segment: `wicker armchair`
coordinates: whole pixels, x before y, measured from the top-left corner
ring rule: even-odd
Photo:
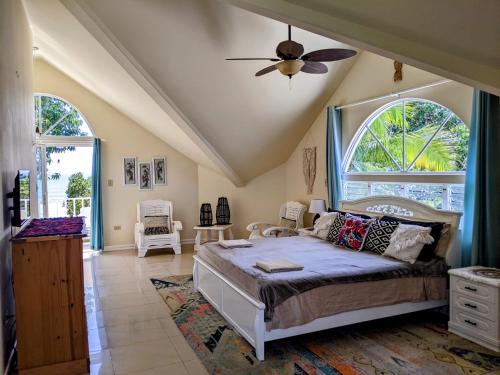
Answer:
[[[182,230],[182,223],[179,221],[172,221],[173,206],[171,201],[155,200],[150,200],[137,203],[137,222],[135,226],[135,242],[138,249],[138,257],[144,257],[148,250],[156,248],[172,248],[177,255],[181,253],[180,230]],[[167,220],[166,230],[155,231],[156,228],[147,229],[147,220],[160,218]]]
[[[246,229],[250,232],[249,239],[252,239],[268,237],[283,237],[296,235],[298,234],[298,230],[304,227],[303,222],[303,217],[308,207],[296,201],[290,201],[285,203],[281,206],[279,215],[280,221],[278,224],[271,224],[263,222],[255,222],[248,225]]]

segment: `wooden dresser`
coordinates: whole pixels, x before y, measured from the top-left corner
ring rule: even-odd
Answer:
[[[449,271],[450,277],[450,320],[448,324],[450,331],[493,350],[500,351],[500,327],[499,323],[500,315],[500,306],[499,302],[500,292],[500,270],[478,266],[454,269]]]
[[[34,219],[24,230],[12,239],[12,255],[14,288],[16,307],[16,321],[18,364],[19,374],[62,374],[83,374],[89,372],[89,361],[85,307],[84,302],[83,254],[82,244],[85,231],[83,220],[79,233],[71,233],[67,226],[61,230],[61,234],[57,234],[57,222],[48,222],[52,219]],[[33,237],[33,231],[26,231],[32,224],[45,224],[51,228],[50,235],[43,235],[39,232]]]

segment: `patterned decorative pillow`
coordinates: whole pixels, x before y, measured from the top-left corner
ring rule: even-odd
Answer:
[[[440,222],[433,222],[417,221],[405,219],[397,218],[389,216],[383,216],[380,220],[389,221],[397,221],[400,223],[411,225],[415,225],[425,227],[430,227],[431,231],[430,235],[432,236],[434,240],[432,243],[426,244],[422,250],[419,255],[418,260],[425,261],[430,261],[435,255],[436,247],[440,238],[444,223]]]
[[[369,251],[378,254],[382,255],[389,245],[392,233],[396,230],[399,224],[397,221],[389,221],[375,220],[369,228],[365,241],[363,248],[363,250]]]
[[[170,219],[168,215],[163,215],[159,216],[144,216],[144,225],[145,229],[144,231],[145,235],[149,235],[170,234]]]
[[[335,244],[342,247],[348,248],[359,251],[362,248],[370,226],[373,221],[372,219],[368,220],[358,217],[353,215],[347,214],[343,225],[339,233]]]
[[[339,213],[339,214],[335,219],[331,225],[326,239],[330,242],[335,243],[338,237],[340,231],[343,225],[345,220],[345,216]]]
[[[145,228],[145,232],[144,230],[145,235],[152,235],[169,234],[170,232],[168,227],[164,226],[160,227],[151,227]]]
[[[296,224],[297,225],[295,220],[288,219],[283,217],[281,217],[280,221],[280,225],[281,227],[285,227],[293,230],[296,228]]]
[[[421,252],[426,244],[430,244],[434,242],[434,238],[430,234],[432,227],[425,227],[400,223],[394,232],[391,237],[390,243],[383,255],[407,262],[411,264],[415,263]]]

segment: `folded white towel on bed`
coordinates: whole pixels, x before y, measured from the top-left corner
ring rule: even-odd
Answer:
[[[302,270],[304,267],[301,265],[291,262],[287,260],[271,260],[267,261],[257,261],[256,266],[265,271],[269,273],[279,272],[296,271]]]
[[[254,245],[253,243],[243,239],[238,239],[240,240],[227,240],[219,241],[219,245],[220,245],[225,248],[233,248],[246,247],[250,247]]]

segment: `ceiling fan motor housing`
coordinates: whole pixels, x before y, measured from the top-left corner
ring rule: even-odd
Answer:
[[[275,65],[278,69],[283,75],[290,76],[297,74],[305,64],[304,61],[300,60],[287,60],[279,62]]]

